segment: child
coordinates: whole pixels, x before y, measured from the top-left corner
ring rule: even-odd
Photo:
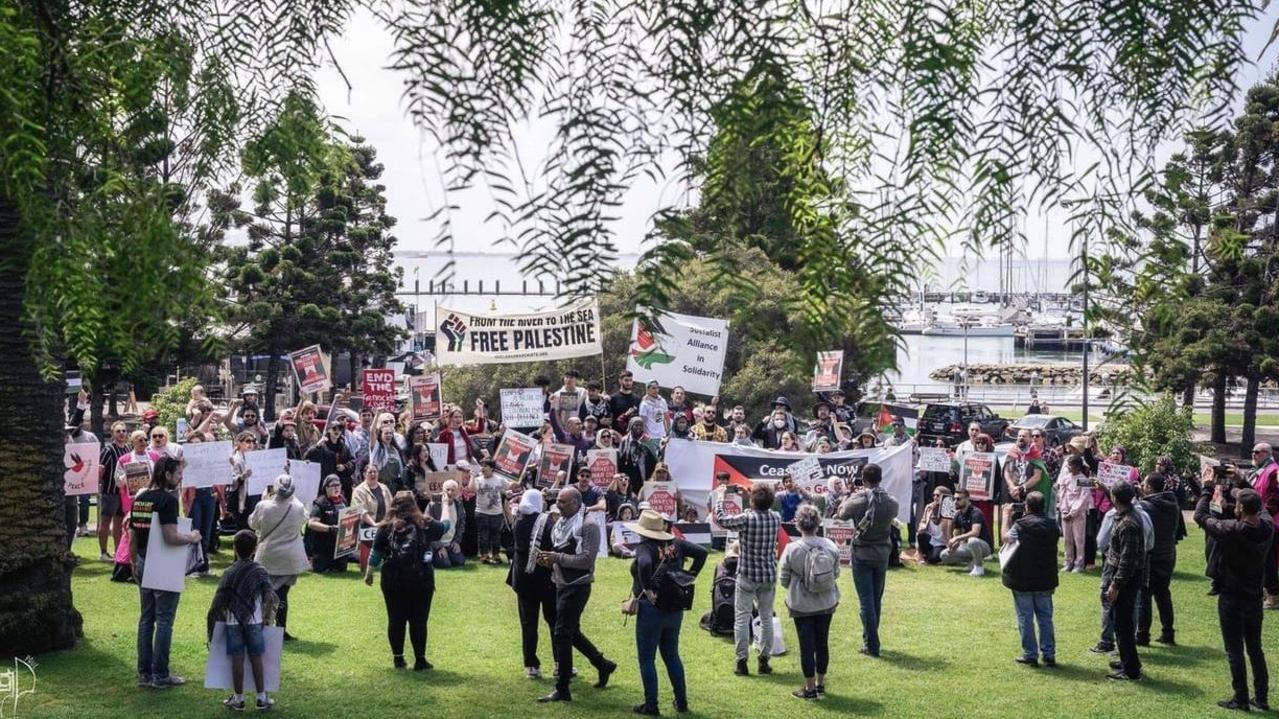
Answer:
[[[245,707],[243,692],[244,678],[243,656],[247,653],[257,691],[256,706],[258,710],[269,710],[274,704],[265,691],[263,660],[265,645],[263,630],[264,621],[272,617],[277,604],[277,598],[265,569],[252,559],[258,543],[254,531],[245,529],[236,533],[233,540],[236,560],[222,577],[213,599],[207,618],[208,635],[210,642],[216,622],[225,621],[227,654],[231,659],[234,694],[223,702],[225,707],[234,711],[243,711]]]
[[[1065,562],[1064,571],[1079,573],[1085,572],[1085,527],[1089,512],[1093,507],[1092,489],[1093,481],[1088,477],[1083,459],[1080,455],[1071,455],[1057,483],[1057,489],[1065,542]]]

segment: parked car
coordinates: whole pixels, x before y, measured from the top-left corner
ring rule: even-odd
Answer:
[[[953,447],[967,439],[967,427],[972,422],[980,423],[984,432],[996,440],[1004,435],[1010,422],[991,411],[985,404],[961,401],[933,403],[926,405],[920,417],[916,436],[921,446],[930,446],[938,439],[942,440],[947,447]]]
[[[1061,416],[1044,414],[1032,414],[1022,417],[1007,428],[1007,437],[1015,438],[1019,430],[1024,429],[1044,432],[1046,445],[1050,447],[1058,446],[1066,443],[1083,432],[1082,427]]]

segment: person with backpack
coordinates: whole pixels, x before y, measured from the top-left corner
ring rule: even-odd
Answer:
[[[779,581],[787,591],[785,602],[796,628],[801,667],[806,685],[791,693],[798,699],[813,700],[825,695],[825,677],[829,660],[828,640],[831,621],[841,597],[836,581],[840,572],[839,550],[832,540],[816,535],[822,524],[820,513],[811,505],[804,504],[796,510],[795,521],[801,535],[800,540],[788,544],[781,557]]]
[[[638,660],[645,701],[633,708],[634,714],[659,716],[657,677],[655,658],[659,649],[672,685],[675,709],[679,712],[689,711],[683,664],[679,654],[679,639],[684,611],[691,608],[695,581],[706,561],[707,550],[696,544],[674,536],[667,528],[667,523],[661,514],[651,509],[641,511],[639,520],[626,526],[642,538],[631,566],[632,596],[637,617],[635,631]],[[691,558],[692,565],[685,571],[684,562]]]
[[[757,610],[760,623],[758,670],[759,674],[772,674],[769,659],[773,645],[773,607],[776,578],[776,551],[781,522],[780,515],[771,509],[774,503],[774,491],[767,482],[757,482],[752,485],[749,495],[750,510],[733,515],[726,513],[723,498],[718,498],[714,506],[715,521],[727,530],[739,532],[740,557],[737,566],[734,608],[735,612],[734,632],[736,660],[735,676],[748,676],[747,660],[751,632],[752,610]],[[744,491],[740,485],[730,484],[726,490],[742,495]]]
[[[1002,544],[1015,545],[1002,568],[1002,583],[1012,591],[1023,653],[1014,661],[1037,668],[1041,655],[1045,666],[1056,667],[1053,615],[1053,593],[1058,585],[1057,548],[1061,533],[1055,521],[1045,514],[1045,500],[1042,493],[1034,490],[1025,496],[1025,513],[1014,522],[1011,504],[1004,504]],[[1035,634],[1036,623],[1039,630],[1038,641]]]
[[[421,513],[412,492],[402,490],[392,498],[390,509],[378,526],[365,576],[365,584],[372,586],[374,570],[381,570],[380,586],[385,602],[388,619],[388,639],[393,655],[393,667],[399,671],[407,666],[403,654],[406,623],[415,658],[414,671],[430,670],[434,667],[426,658],[427,626],[435,587],[432,551],[432,542],[438,541],[448,529],[448,524],[428,518]]]
[[[278,599],[266,569],[253,559],[257,546],[257,536],[250,530],[239,530],[234,537],[233,543],[236,560],[222,577],[207,615],[207,638],[211,643],[217,622],[224,622],[226,653],[230,659],[234,694],[222,703],[230,711],[243,711],[245,707],[244,686],[244,656],[248,657],[256,694],[256,709],[269,710],[274,704],[265,689],[263,656],[265,652],[264,625],[273,617]]]

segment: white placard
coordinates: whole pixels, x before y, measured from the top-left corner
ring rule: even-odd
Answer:
[[[823,472],[817,456],[811,455],[789,465],[787,471],[796,483],[807,488],[814,482],[820,482],[823,478]]]
[[[940,447],[919,447],[916,469],[928,472],[949,472],[951,468],[951,460],[947,449]]]
[[[141,587],[147,589],[175,592],[182,592],[185,586],[185,580],[191,544],[170,544],[164,541],[162,528],[159,521],[158,513],[152,513]],[[178,534],[188,534],[191,530],[191,519],[187,517],[179,517],[177,521]]]
[[[727,347],[729,324],[724,320],[665,312],[657,312],[643,321],[637,319],[633,322],[628,353],[627,366],[639,386],[654,379],[663,387],[683,386],[688,392],[709,396],[717,395],[720,387]],[[643,308],[637,308],[637,312],[644,313]]]
[[[233,452],[232,441],[187,443],[184,447],[184,456],[186,463],[183,473],[183,486],[201,488],[233,483],[232,467],[229,460]]]
[[[1120,482],[1126,482],[1131,478],[1132,467],[1127,465],[1103,461],[1099,464],[1097,474],[1097,481],[1109,490],[1111,488]]]
[[[294,496],[309,510],[319,493],[321,478],[321,466],[319,462],[299,461],[291,461],[290,466],[290,474],[294,483]]]
[[[427,443],[430,455],[438,471],[444,471],[448,461],[448,445],[444,443]]]
[[[605,512],[595,511],[588,514],[597,524],[599,532],[599,546],[597,552],[597,557],[607,557],[609,552],[608,533],[608,526]]]
[[[215,626],[207,660],[204,688],[211,689],[233,690],[231,657],[226,655],[226,624],[218,621]],[[284,629],[274,626],[263,626],[265,651],[262,657],[265,691],[270,692],[278,691],[280,686],[281,662]],[[236,658],[243,663],[244,675],[243,688],[247,704],[255,701],[254,695],[259,691],[254,681],[247,653]]]
[[[64,491],[66,496],[74,496],[96,494],[99,489],[99,483],[101,446],[101,442],[80,442],[82,443],[66,444],[64,448]]]
[[[275,479],[281,474],[285,473],[288,461],[287,454],[287,449],[282,447],[274,449],[262,449],[248,452],[244,454],[245,467],[252,472],[248,480],[248,490],[250,496],[260,495],[264,493],[266,488],[274,483]]]
[[[544,392],[539,388],[505,388],[500,390],[500,406],[502,423],[508,428],[518,429],[523,428],[540,427],[543,420]]]

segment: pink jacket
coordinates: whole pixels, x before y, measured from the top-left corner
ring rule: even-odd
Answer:
[[[1077,479],[1086,477],[1083,475],[1074,475],[1064,472],[1059,476],[1056,486],[1058,497],[1058,507],[1063,517],[1082,518],[1094,505],[1092,488],[1079,486]]]

